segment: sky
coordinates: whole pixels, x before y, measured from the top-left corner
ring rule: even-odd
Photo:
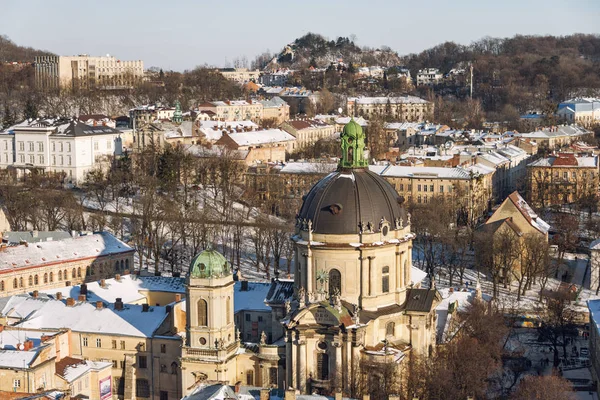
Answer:
[[[123,60],[143,60],[146,68],[154,66],[169,70],[183,71],[199,65],[228,66],[237,58],[244,56],[250,61],[263,51],[278,52],[288,43],[309,32],[318,33],[330,39],[354,35],[359,46],[379,47],[387,45],[402,55],[418,52],[447,41],[468,44],[483,37],[510,37],[516,34],[533,35],[566,35],[576,33],[600,33],[600,0],[565,1],[561,0],[361,0],[212,0],[182,0],[170,1],[148,0],[0,0],[0,34],[6,35],[17,44],[47,50],[60,55],[88,54],[93,55],[112,55]]]

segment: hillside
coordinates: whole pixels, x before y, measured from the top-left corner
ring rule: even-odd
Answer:
[[[11,41],[9,37],[5,35],[0,35],[0,62],[33,62],[36,56],[53,55],[53,53],[28,47],[20,46]]]
[[[361,48],[356,45],[353,40],[347,37],[339,37],[335,40],[330,40],[321,35],[313,33],[308,33],[285,46],[281,52],[276,55],[276,59],[279,64],[287,67],[295,68],[299,68],[311,66],[318,67],[327,67],[332,62],[336,62],[342,60],[346,63],[373,65],[391,66],[396,65],[399,60],[397,53],[388,48],[377,49]]]

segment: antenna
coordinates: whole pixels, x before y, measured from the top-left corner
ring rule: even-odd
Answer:
[[[473,90],[473,65],[474,64],[470,63],[470,97],[472,100]]]

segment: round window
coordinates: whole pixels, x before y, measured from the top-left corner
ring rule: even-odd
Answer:
[[[383,225],[382,232],[383,236],[387,236],[389,229],[389,228],[386,224],[384,227]]]
[[[326,350],[328,346],[326,342],[319,342],[317,346],[320,350]]]
[[[203,337],[202,336],[199,340],[199,341],[201,345],[205,345],[206,343],[206,339]]]

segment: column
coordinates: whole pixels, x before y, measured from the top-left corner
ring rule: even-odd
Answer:
[[[292,364],[292,337],[290,332],[286,332],[285,336],[286,348],[286,367],[285,382],[284,389],[286,390],[293,385]]]
[[[300,393],[306,393],[306,341],[303,339],[298,339],[298,359],[297,376],[298,380],[297,387],[300,391]]]
[[[374,285],[375,283],[375,273],[373,263],[373,259],[375,259],[375,256],[368,256],[369,274],[369,296],[373,296],[375,291]]]
[[[313,292],[313,286],[312,255],[312,251],[309,244],[307,249],[306,266],[306,289],[307,293],[309,293]]]
[[[402,270],[401,259],[401,252],[397,251],[395,252],[396,258],[396,272],[395,270],[396,278],[396,290],[403,288]]]
[[[342,342],[336,342],[332,344],[335,348],[335,381],[337,387],[342,388],[343,386],[343,376],[344,374],[342,368]]]

